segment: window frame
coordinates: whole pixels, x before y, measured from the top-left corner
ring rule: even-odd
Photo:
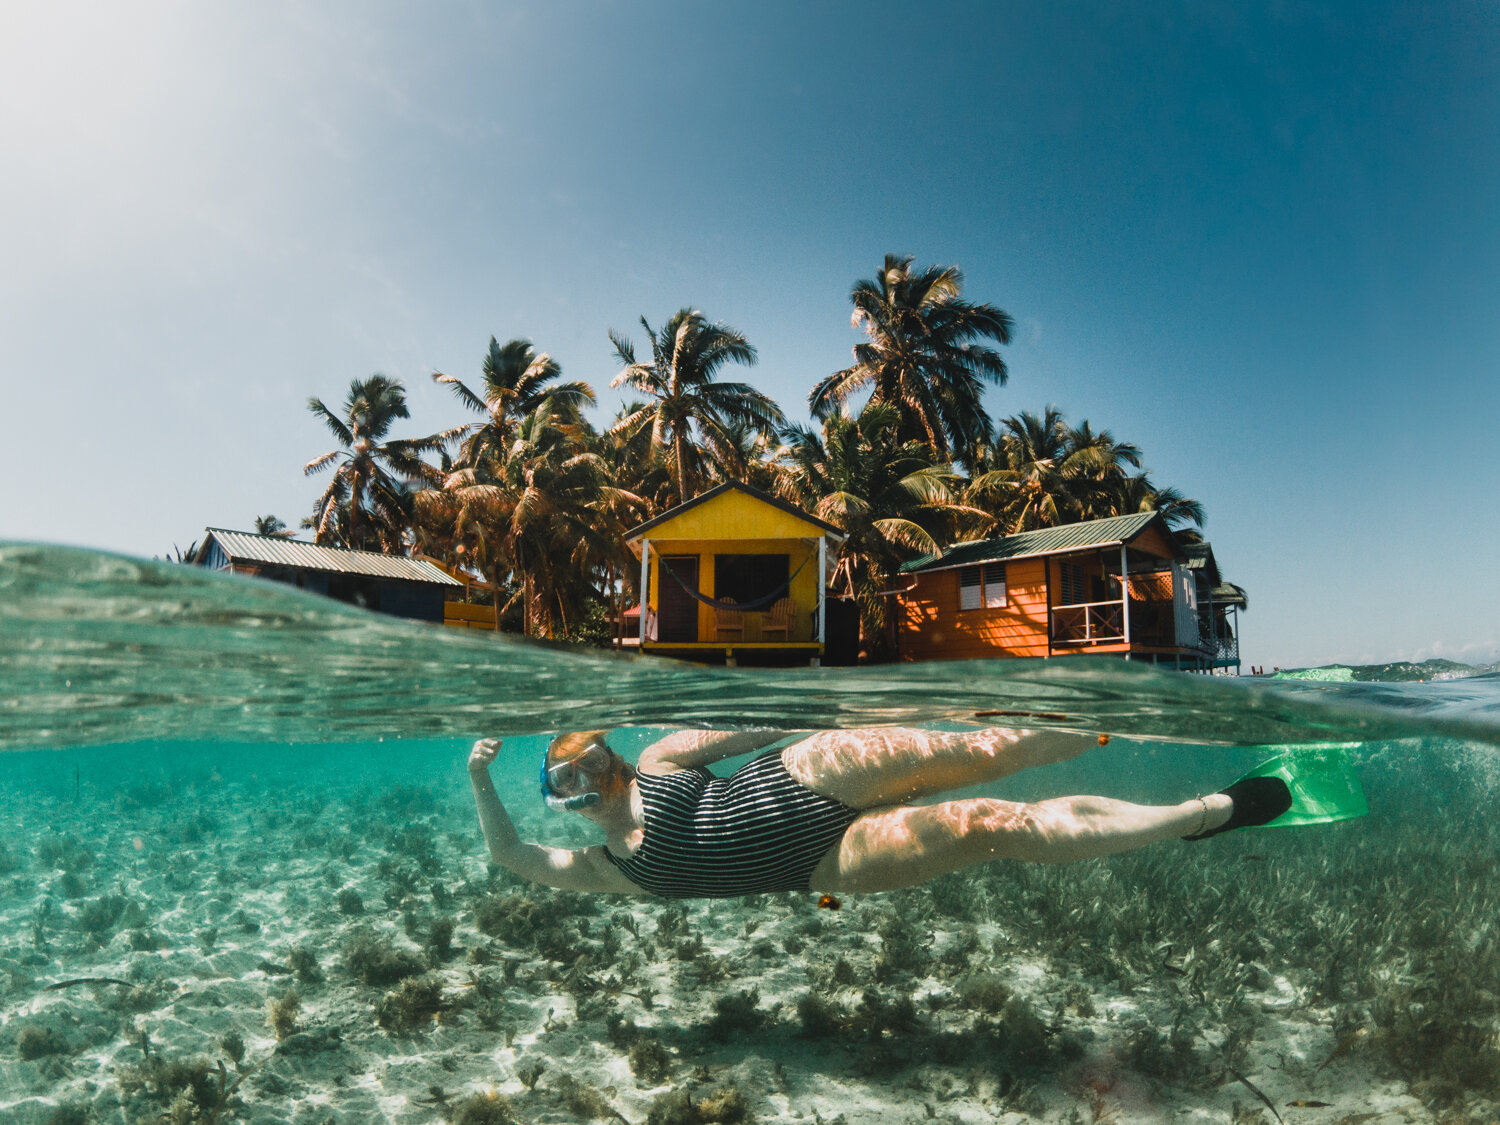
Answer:
[[[1003,609],[1008,607],[1008,581],[1007,564],[1003,561],[990,561],[957,568],[959,589],[958,600],[958,612],[965,613],[977,611]],[[977,604],[965,605],[965,590],[978,590]],[[992,590],[998,588],[998,601],[992,601]],[[977,577],[977,582],[966,584],[966,576]],[[993,573],[998,570],[998,582],[993,582]]]

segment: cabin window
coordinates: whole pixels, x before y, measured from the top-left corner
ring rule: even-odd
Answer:
[[[1006,604],[1006,586],[1005,563],[996,562],[959,569],[960,610],[984,608],[1003,608]]]
[[[1073,605],[1082,604],[1086,601],[1083,568],[1081,564],[1064,561],[1059,563],[1060,585],[1060,605]]]
[[[790,556],[786,554],[716,554],[714,558],[714,599],[719,600],[732,600],[740,604],[753,603],[772,595],[783,596],[790,571]]]

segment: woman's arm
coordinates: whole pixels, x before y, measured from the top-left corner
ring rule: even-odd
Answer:
[[[636,768],[655,773],[667,773],[682,769],[691,769],[766,747],[794,733],[780,730],[722,731],[683,730],[673,733],[647,747],[640,755]]]
[[[638,888],[595,853],[600,849],[564,849],[525,843],[519,837],[495,790],[489,771],[501,745],[500,740],[486,739],[476,743],[471,751],[468,766],[482,832],[492,860],[521,878],[561,889],[588,892],[638,892]]]

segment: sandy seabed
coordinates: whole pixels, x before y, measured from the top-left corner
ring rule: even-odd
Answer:
[[[1333,1013],[1279,968],[1273,949],[1246,969],[1230,1001],[1195,993],[1193,961],[1163,947],[1129,980],[1101,970],[1084,931],[1043,953],[1008,924],[1007,904],[993,886],[954,877],[931,889],[845,900],[841,909],[819,909],[814,894],[676,903],[608,896],[582,897],[526,886],[487,865],[458,761],[439,783],[366,783],[310,791],[201,771],[190,780],[148,777],[101,792],[84,778],[55,792],[10,788],[0,816],[0,1119],[10,1123],[139,1122],[650,1122],[660,1125],[705,1122],[1273,1122],[1273,1111],[1287,1122],[1425,1122],[1439,1119],[1362,1044],[1363,1028],[1339,1033]],[[515,803],[523,837],[566,831],[527,794]]]

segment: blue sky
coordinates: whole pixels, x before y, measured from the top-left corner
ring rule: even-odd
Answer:
[[[964,269],[968,294],[1015,316],[1010,382],[987,400],[995,417],[1053,405],[1144,447],[1153,476],[1203,501],[1220,564],[1252,597],[1242,624],[1246,662],[1287,665],[1410,658],[1500,659],[1498,424],[1500,420],[1500,8],[1479,2],[1443,5],[965,4],[505,4],[7,5],[0,16],[0,358],[8,496],[0,512],[0,537],[77,543],[149,555],[269,512],[295,524],[318,490],[299,470],[330,441],[303,406],[309,394],[340,401],[351,379],[382,370],[410,387],[415,435],[464,420],[432,371],[475,377],[488,337],[526,336],[600,391],[602,421],[618,401],[608,334],[692,305],[745,331],[761,355],[747,377],[799,417],[814,381],[849,362],[849,288],[893,251]]]

